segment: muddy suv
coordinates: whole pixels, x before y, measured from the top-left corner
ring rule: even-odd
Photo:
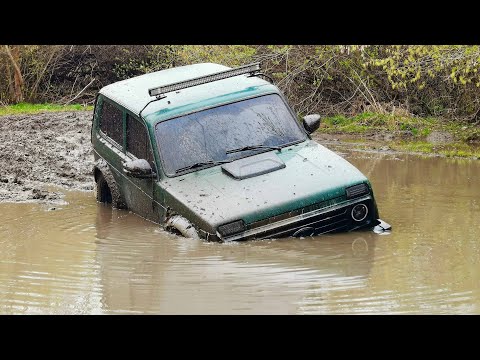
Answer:
[[[311,139],[310,134],[320,126],[320,115],[307,115],[300,123],[277,87],[265,80],[258,63],[232,69],[218,64],[202,63],[150,73],[108,85],[101,89],[97,97],[92,126],[92,141],[95,159],[94,173],[97,201],[110,203],[117,208],[127,208],[145,218],[161,224],[187,237],[224,241],[293,236],[305,236],[375,227],[378,232],[390,227],[380,220],[371,185],[365,176],[347,161]]]

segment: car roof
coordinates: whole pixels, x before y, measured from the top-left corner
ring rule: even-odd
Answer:
[[[200,63],[153,72],[110,84],[99,90],[101,94],[124,107],[133,113],[137,115],[142,111],[142,115],[146,119],[153,121],[169,118],[183,113],[217,104],[234,101],[266,93],[278,92],[277,88],[268,82],[257,77],[248,77],[246,74],[191,87],[174,92],[166,93],[166,98],[153,102],[143,110],[146,104],[156,98],[149,95],[148,90],[152,88],[190,79],[211,74],[230,69],[229,67],[212,63]]]

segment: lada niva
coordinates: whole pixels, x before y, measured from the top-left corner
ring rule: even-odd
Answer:
[[[111,203],[114,208],[126,208],[139,215],[187,237],[224,241],[311,235],[370,228],[382,231],[391,229],[388,224],[380,220],[371,184],[361,172],[346,160],[313,140],[310,134],[320,126],[320,116],[315,114],[305,116],[300,123],[279,89],[266,79],[258,63],[233,68],[211,63],[201,63],[154,72],[114,83],[102,88],[96,98],[91,137],[95,161],[93,172],[96,184],[96,197],[99,202]]]

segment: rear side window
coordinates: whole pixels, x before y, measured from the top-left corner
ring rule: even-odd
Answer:
[[[101,116],[100,127],[101,131],[122,146],[123,142],[123,134],[122,111],[110,103],[105,101],[103,101]]]
[[[150,163],[152,167],[154,166],[152,152],[151,150],[147,131],[144,125],[133,117],[128,114],[126,118],[127,124],[127,151],[135,156],[140,159],[146,159]]]

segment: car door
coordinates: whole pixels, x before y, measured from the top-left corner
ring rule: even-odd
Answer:
[[[153,201],[153,191],[157,177],[151,178],[137,178],[124,175],[124,195],[128,208],[149,220],[160,222],[162,215],[158,208]],[[147,130],[143,122],[139,120],[136,116],[126,111],[125,123],[126,139],[126,155],[129,160],[144,159],[148,161],[153,170],[157,175],[157,171]]]

